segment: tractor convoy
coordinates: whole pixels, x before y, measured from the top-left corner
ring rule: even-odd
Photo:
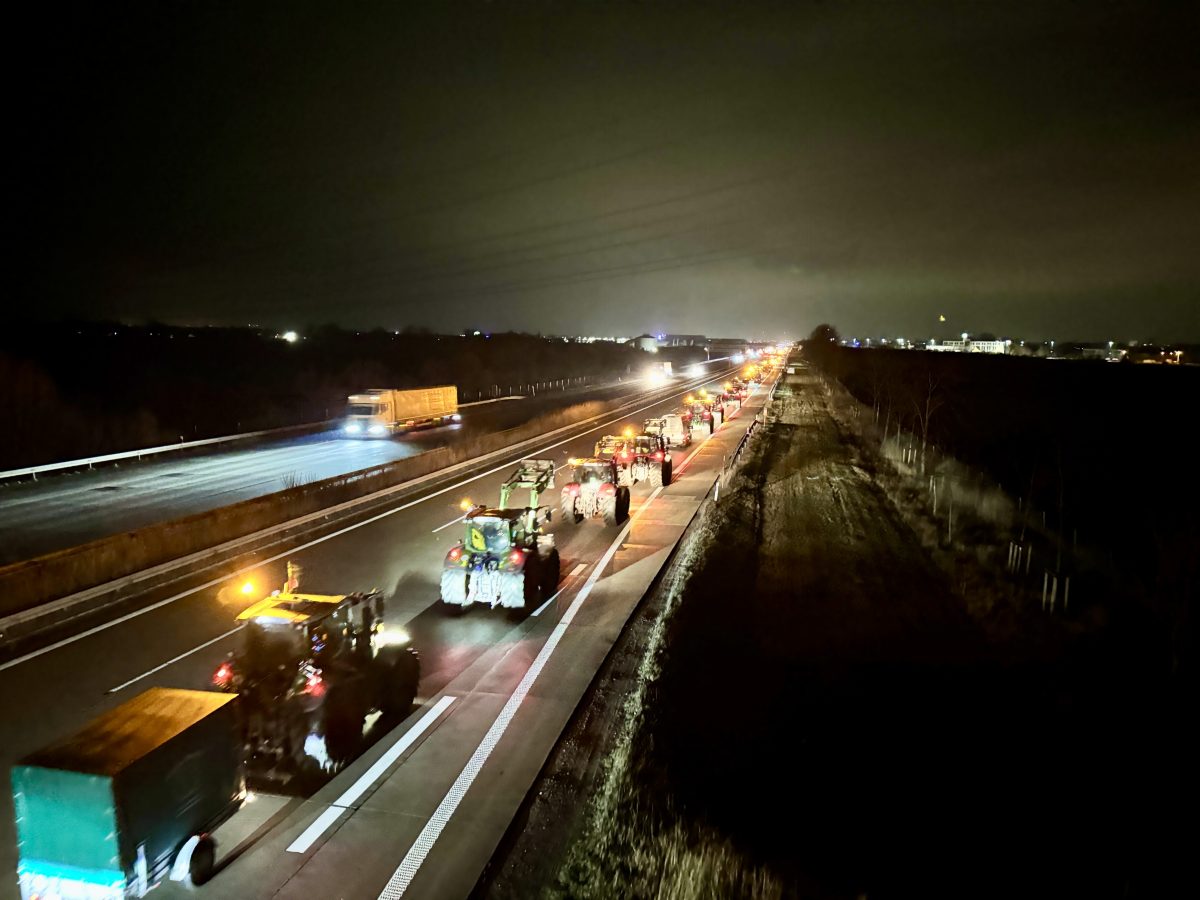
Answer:
[[[302,794],[358,757],[375,728],[378,734],[411,713],[420,680],[420,661],[406,630],[385,624],[385,598],[378,589],[338,594],[300,593],[300,567],[289,562],[283,588],[257,598],[250,581],[240,588],[249,603],[236,617],[239,644],[218,666],[203,690],[151,689],[89,723],[78,734],[24,758],[13,769],[21,898],[58,896],[139,897],[166,878],[200,885],[214,873],[215,844],[209,832],[236,812],[256,782]],[[496,507],[463,502],[463,535],[445,555],[440,578],[440,607],[453,614],[477,605],[523,616],[559,591],[560,557],[548,527],[554,510],[540,501],[555,487],[556,464],[552,459],[523,459],[501,486]],[[672,484],[672,451],[712,434],[741,404],[764,371],[753,365],[717,390],[688,395],[682,408],[596,441],[593,456],[567,461],[568,480],[559,491],[558,509],[564,527],[596,519],[613,528],[629,520],[632,487],[642,483],[655,490]],[[528,491],[528,505],[511,505],[517,491]],[[68,840],[67,827],[80,829]]]

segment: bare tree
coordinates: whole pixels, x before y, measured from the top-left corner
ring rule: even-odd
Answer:
[[[920,471],[924,476],[926,468],[926,458],[930,428],[932,417],[944,403],[939,394],[940,379],[935,379],[932,372],[927,372],[927,381],[923,396],[913,398],[916,423],[921,434]]]

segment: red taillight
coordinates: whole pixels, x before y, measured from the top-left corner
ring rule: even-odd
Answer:
[[[509,560],[510,564],[515,566],[521,564],[524,558],[523,552],[515,550],[510,553]]]
[[[579,497],[581,488],[578,483],[572,483],[565,486],[569,496],[574,497]]]
[[[663,451],[656,451],[654,455],[655,460],[662,461],[664,457]]]
[[[615,485],[611,483],[606,482],[600,486],[599,493],[607,495],[615,493]]]
[[[307,675],[303,692],[315,697],[321,697],[325,692],[326,688],[320,669],[313,669]]]
[[[226,687],[231,683],[233,675],[233,670],[232,665],[228,662],[223,662],[214,673],[212,677],[212,682],[215,686],[222,687]]]
[[[453,547],[449,552],[449,559],[452,561],[458,561],[462,555],[462,547]]]

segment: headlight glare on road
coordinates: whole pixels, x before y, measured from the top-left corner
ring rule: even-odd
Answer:
[[[384,628],[379,631],[376,636],[376,644],[381,647],[396,646],[404,646],[411,642],[411,638],[408,632],[402,628]]]

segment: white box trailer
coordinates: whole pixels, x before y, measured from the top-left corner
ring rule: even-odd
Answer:
[[[384,437],[400,432],[418,428],[439,426],[459,421],[457,387],[450,385],[405,390],[391,389],[373,389],[349,396],[346,420],[342,430],[349,436],[372,437]]]

